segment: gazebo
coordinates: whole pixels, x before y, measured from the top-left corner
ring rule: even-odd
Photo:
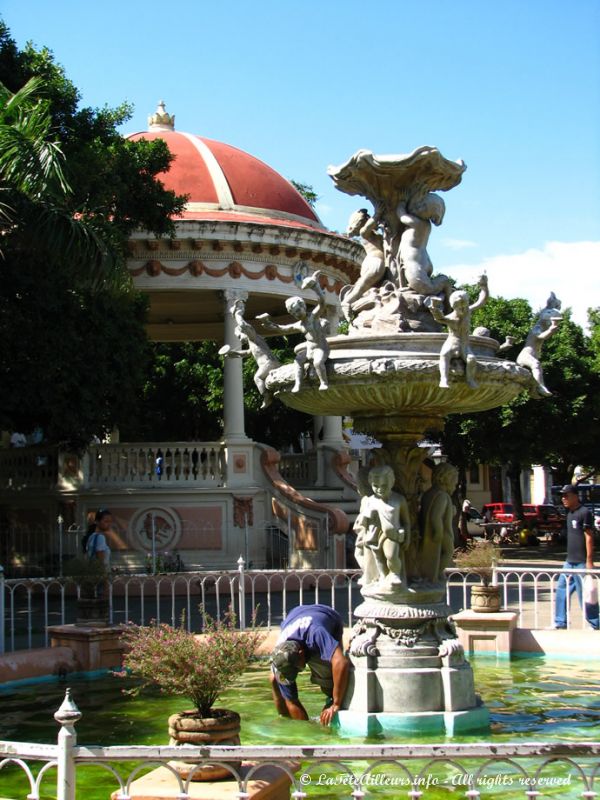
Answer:
[[[3,453],[1,500],[24,524],[35,510],[36,518],[61,516],[81,528],[89,512],[103,505],[110,508],[117,524],[112,543],[115,563],[138,568],[151,553],[177,550],[187,566],[233,566],[240,554],[257,566],[343,566],[348,519],[339,506],[356,498],[344,466],[341,418],[329,416],[316,421],[322,437],[312,453],[282,457],[266,445],[253,442],[245,433],[241,358],[231,358],[224,361],[224,432],[219,442],[116,442],[92,445],[83,459],[47,452],[43,479],[33,466],[40,457],[39,448]],[[212,340],[238,347],[230,308],[235,299],[244,299],[248,321],[265,312],[277,321],[286,321],[284,301],[293,294],[303,296],[308,305],[314,303],[314,293],[300,289],[304,277],[320,269],[330,324],[335,331],[339,317],[339,290],[356,279],[365,253],[359,244],[328,230],[294,186],[265,163],[230,145],[175,130],[175,122],[162,101],[149,120],[148,131],[134,133],[128,138],[163,139],[175,157],[169,171],[160,176],[165,186],[188,198],[184,212],[175,221],[175,237],[161,240],[140,231],[130,238],[128,268],[135,286],[149,297],[148,337],[163,342]]]

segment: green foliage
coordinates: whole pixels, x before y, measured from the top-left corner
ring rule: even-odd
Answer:
[[[150,346],[151,358],[142,398],[144,413],[120,428],[123,438],[130,441],[154,439],[164,441],[210,441],[219,439],[222,435],[223,385],[223,358],[218,355],[219,344],[212,342],[176,344],[157,343]],[[308,415],[289,409],[276,399],[267,409],[260,409],[262,400],[253,381],[256,364],[252,358],[245,358],[243,365],[246,433],[255,440],[268,443],[275,447],[282,447],[298,441],[299,434],[310,429],[313,421]],[[274,338],[269,341],[274,353],[282,362],[291,361],[294,356],[293,347],[284,338]]]
[[[319,198],[312,185],[307,184],[298,182],[292,179],[291,182],[294,187],[302,196],[313,209]]]
[[[80,596],[83,598],[93,598],[99,585],[106,580],[108,573],[104,561],[99,558],[93,558],[77,557],[66,561],[63,567],[63,573],[66,578],[71,578],[80,588]]]
[[[48,441],[79,449],[95,436],[135,415],[146,360],[145,303],[131,289],[125,266],[127,238],[135,228],[166,236],[173,231],[172,215],[181,210],[185,199],[165,190],[156,175],[168,168],[171,158],[164,142],[126,142],[116,128],[131,116],[126,103],[116,109],[79,108],[79,94],[48,50],[18,49],[4,24],[0,25],[0,196],[4,217],[0,219],[3,259],[0,263],[0,333],[4,345],[0,354],[0,422],[4,429],[29,431],[40,425]]]
[[[479,575],[483,584],[488,585],[492,576],[492,569],[495,563],[499,562],[502,556],[502,551],[497,545],[488,540],[485,540],[469,544],[465,550],[456,550],[454,554],[454,562],[457,567],[461,569],[473,572]]]
[[[513,336],[516,340],[515,348],[518,353],[520,343],[524,341],[531,326],[532,312],[530,305],[526,300],[519,298],[510,300],[500,297],[490,297],[487,303],[473,313],[473,327],[484,326],[490,329],[491,336],[503,343],[505,336]],[[477,290],[474,294],[478,294],[478,287],[468,287]]]
[[[553,396],[543,400],[534,399],[523,393],[503,407],[478,414],[450,417],[443,438],[444,446],[450,459],[459,466],[480,462],[507,466],[513,485],[513,499],[518,507],[520,495],[518,480],[521,469],[535,463],[548,464],[556,469],[556,483],[568,482],[575,464],[584,463],[600,467],[600,443],[598,439],[600,416],[600,373],[593,338],[587,337],[581,328],[572,321],[568,310],[557,331],[545,343],[541,354],[546,385],[552,390]],[[515,359],[535,318],[525,300],[493,298],[474,315],[476,324],[488,327],[494,337],[502,342],[507,334],[516,337],[515,346],[506,352],[507,358]]]
[[[595,371],[600,373],[600,307],[588,309],[588,323],[590,330],[590,346],[591,348]]]
[[[0,295],[0,336],[4,346],[0,350],[0,423],[4,429],[28,431],[37,424],[42,428],[47,440],[73,449],[83,449],[94,435],[101,437],[117,425],[136,418],[139,412],[139,387],[143,384],[148,345],[143,325],[147,302],[142,296],[107,290],[97,294],[90,289],[73,290],[65,276],[47,271],[43,262],[28,259],[25,265],[16,255],[1,266],[2,291]]]
[[[212,707],[220,694],[240,678],[264,637],[254,628],[243,632],[236,629],[234,615],[230,611],[223,620],[216,621],[204,614],[204,635],[197,637],[182,626],[174,628],[166,624],[143,626],[130,625],[125,631],[122,637],[128,649],[123,666],[134,675],[142,679],[144,686],[156,686],[164,694],[186,697],[191,700],[201,717],[208,717]],[[140,689],[133,689],[130,693],[137,693]]]

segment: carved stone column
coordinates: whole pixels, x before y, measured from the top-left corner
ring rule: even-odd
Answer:
[[[246,440],[244,417],[243,388],[243,359],[237,358],[224,358],[224,429],[223,436],[226,441],[233,441]],[[245,301],[248,297],[248,292],[237,290],[226,290],[222,292],[224,308],[224,343],[237,350],[242,346],[235,333],[235,322],[230,311],[231,305],[237,299]]]

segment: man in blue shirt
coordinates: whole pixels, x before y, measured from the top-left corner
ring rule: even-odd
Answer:
[[[580,504],[579,498],[576,488],[571,485],[564,485],[561,491],[561,497],[563,505],[567,510],[567,556],[563,569],[567,570],[578,569],[593,569],[594,525],[592,510]],[[555,628],[561,629],[567,627],[567,574],[563,573],[559,578],[556,592],[555,605]],[[600,622],[598,604],[586,604],[584,610],[586,619],[591,628],[598,630]],[[582,580],[580,575],[570,575],[568,582],[569,595],[577,591],[579,602],[583,609],[582,596]]]
[[[274,702],[279,714],[299,720],[308,720],[308,714],[299,699],[296,681],[297,674],[308,665],[311,673],[311,682],[319,685],[327,700],[320,716],[321,724],[329,725],[342,704],[348,683],[350,663],[342,651],[343,622],[339,614],[333,609],[324,605],[317,604],[298,606],[289,613],[282,623],[281,634],[271,655],[271,683]]]

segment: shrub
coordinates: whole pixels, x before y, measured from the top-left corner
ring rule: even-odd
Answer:
[[[460,568],[476,573],[480,576],[481,580],[484,585],[488,585],[491,579],[493,565],[501,559],[502,553],[501,549],[495,544],[489,540],[485,540],[468,545],[466,550],[459,550],[455,551],[454,558],[455,565]]]
[[[74,581],[80,588],[80,596],[83,598],[92,598],[96,596],[97,590],[104,582],[108,576],[108,572],[104,563],[101,559],[97,558],[75,557],[64,563],[63,572],[64,576]]]
[[[157,686],[162,693],[182,696],[191,700],[200,717],[207,717],[219,694],[239,679],[262,641],[263,635],[253,627],[247,631],[237,631],[235,615],[230,610],[221,621],[216,621],[204,613],[204,634],[198,637],[185,629],[183,623],[177,628],[164,624],[145,626],[131,625],[124,633],[124,642],[129,650],[124,659],[124,667],[134,675],[142,679],[142,686],[130,691],[135,694],[145,686]]]

